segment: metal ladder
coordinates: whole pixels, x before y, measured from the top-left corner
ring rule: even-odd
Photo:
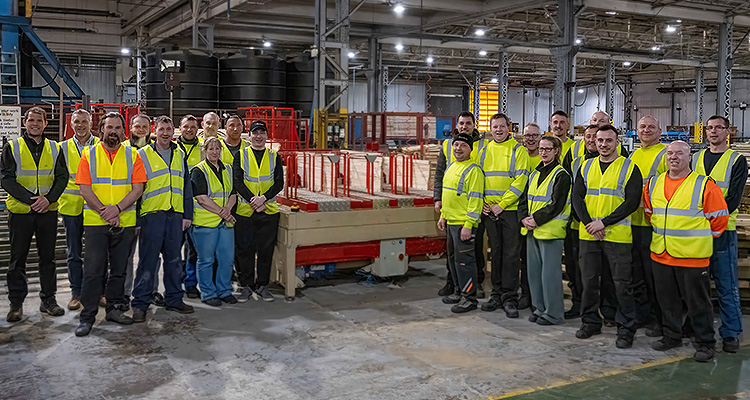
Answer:
[[[0,89],[1,99],[0,103],[5,104],[20,104],[20,95],[18,75],[18,61],[17,52],[2,52],[0,55]]]

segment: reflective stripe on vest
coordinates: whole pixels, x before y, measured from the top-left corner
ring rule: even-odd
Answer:
[[[560,165],[557,165],[540,184],[538,181],[540,175],[540,171],[534,171],[531,175],[528,186],[528,195],[527,195],[529,215],[533,214],[551,203],[554,185],[557,176],[562,173],[568,174]],[[571,212],[571,208],[570,189],[562,212],[543,225],[536,228],[532,232],[536,239],[563,239],[566,235],[566,226]],[[525,236],[528,232],[523,226],[520,231]]]
[[[184,165],[184,152],[178,147],[171,149],[172,155],[169,166],[154,148],[155,143],[141,148],[138,152],[143,163],[147,178],[147,182],[142,197],[140,212],[142,216],[152,212],[173,210],[178,213],[184,212],[184,182],[185,176]]]
[[[586,187],[585,204],[592,220],[600,220],[609,215],[624,201],[625,194],[624,188],[634,169],[635,164],[620,155],[609,166],[602,175],[598,157],[586,160],[583,166],[582,176]],[[605,241],[619,243],[632,243],[631,222],[631,217],[629,216],[605,228]],[[581,240],[595,241],[596,239],[585,230],[585,225],[581,222],[579,226],[579,236]]]
[[[706,172],[704,160],[705,160],[705,153],[709,150],[705,149],[693,155],[693,170],[699,174],[708,176],[712,178],[722,191],[726,200],[731,179],[732,168],[738,159],[740,154],[730,149],[724,152],[713,168],[710,174]],[[732,231],[736,230],[736,223],[738,212],[736,208],[730,215],[726,231]]]
[[[708,178],[693,171],[687,176],[668,201],[664,192],[667,173],[652,177],[649,183],[649,197],[651,201],[652,211],[651,221],[652,227],[652,237],[650,250],[658,255],[666,251],[671,256],[677,258],[706,258],[711,257],[713,250],[713,237],[710,225],[709,216],[703,213],[703,197]],[[727,209],[711,214],[718,215],[728,215]]]
[[[197,144],[187,144],[180,141],[176,141],[177,145],[182,149],[185,154],[185,158],[188,166],[188,171],[190,171],[202,161],[203,157],[203,150],[202,146],[205,140],[199,137]]]
[[[232,181],[233,177],[231,165],[224,165],[222,172],[222,178],[221,182],[205,160],[196,165],[203,173],[205,177],[207,185],[207,196],[212,200],[220,207],[224,207],[227,203],[232,191]],[[218,226],[221,222],[222,218],[216,214],[205,209],[194,198],[193,202],[194,206],[193,225],[213,228]]]
[[[452,153],[452,149],[453,139],[447,139],[442,142],[443,153],[446,158],[446,169],[456,160]],[[471,160],[477,162],[479,155],[485,147],[486,141],[483,139],[479,139],[474,142],[472,146],[471,157],[470,155]]]
[[[90,148],[86,154],[89,165],[92,190],[103,205],[117,205],[132,189],[132,177],[136,155],[136,149],[121,144],[111,163],[102,142]],[[84,201],[84,226],[100,226],[109,224],[101,218],[97,212],[92,210]],[[125,227],[136,226],[136,208],[134,203],[120,214],[120,226]]]
[[[228,165],[233,165],[234,161],[234,156],[231,151],[228,147],[224,140],[220,140],[222,147],[220,158],[223,164]],[[239,156],[243,151],[243,150],[249,146],[247,142],[241,139],[240,142],[240,149],[237,151]]]
[[[522,191],[511,185],[519,174],[528,175],[528,170],[524,169],[518,170],[516,167],[518,150],[521,149],[525,150],[522,145],[518,143],[510,137],[508,140],[512,140],[510,154],[505,154],[506,146],[501,147],[503,143],[488,143],[483,149],[479,157],[479,166],[483,170],[485,182],[485,189],[484,194],[490,204],[499,203],[506,191],[510,191],[520,197],[522,195]],[[517,202],[507,207],[508,210],[517,210]],[[487,153],[489,152],[493,153],[488,158]]]
[[[666,151],[666,144],[658,143],[647,148],[640,148],[634,151],[628,158],[638,167],[642,174],[643,186],[647,183],[651,177],[657,176],[667,170],[666,165],[661,163],[664,162]],[[646,219],[644,210],[641,204],[631,216],[632,225],[646,227],[652,227]],[[664,168],[660,170],[660,166],[664,166]]]
[[[64,157],[69,176],[67,185],[59,200],[59,211],[61,215],[76,216],[81,215],[83,211],[83,199],[80,195],[79,186],[75,182],[82,152],[87,151],[88,147],[99,143],[99,139],[92,134],[87,141],[83,145],[79,147],[77,142],[73,137],[61,143],[61,151]]]
[[[38,164],[34,159],[28,146],[25,139],[22,137],[11,140],[11,151],[13,155],[16,166],[16,182],[32,193],[37,196],[43,196],[49,193],[54,182],[54,170],[59,152],[58,144],[54,141],[47,139],[43,139],[42,150]],[[6,204],[8,211],[18,214],[27,214],[31,212],[31,206],[20,201],[9,195],[6,200]],[[54,202],[49,205],[49,211],[55,211],[58,209],[58,203]]]
[[[466,179],[470,172],[475,168],[479,168],[478,165],[472,163],[465,167],[456,181],[455,179],[455,175],[448,176],[446,173],[443,183],[443,192],[442,197],[444,200],[443,207],[451,208],[452,200],[457,197],[461,198],[465,203],[471,198],[476,198],[481,199],[485,196],[481,192],[473,190],[466,190]],[[481,214],[469,211],[464,214],[470,218],[479,219]],[[455,193],[455,196],[449,196],[447,192],[448,191]],[[465,204],[461,210],[467,210]],[[458,168],[460,168],[460,164],[457,164]],[[455,182],[455,186],[451,185]],[[469,162],[472,160],[466,160]]]
[[[255,196],[260,196],[271,188],[274,184],[274,174],[276,163],[276,153],[272,150],[266,148],[259,167],[254,152],[250,146],[240,151],[241,163],[244,183],[248,190]],[[248,200],[241,196],[238,196],[237,214],[243,216],[250,217],[254,211]],[[278,205],[275,197],[266,200],[264,213],[269,214],[273,214],[278,213]]]

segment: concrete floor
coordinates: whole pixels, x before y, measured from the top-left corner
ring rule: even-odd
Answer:
[[[543,327],[527,322],[528,310],[522,311],[519,319],[507,319],[502,311],[453,315],[435,294],[443,282],[444,260],[413,263],[409,280],[399,288],[346,283],[305,289],[294,302],[250,302],[216,309],[188,299],[198,310],[187,317],[156,308],[147,323],[122,327],[105,321],[96,324],[90,336],[78,339],[73,333],[78,321],[75,311],[58,318],[39,315],[37,295],[31,295],[24,306],[28,319],[13,326],[0,321],[0,399],[238,399],[242,398],[305,399],[476,399],[531,392],[544,394],[535,389],[591,379],[618,372],[690,357],[693,351],[690,345],[661,354],[648,347],[652,340],[639,331],[633,349],[621,350],[614,347],[615,329],[606,327],[603,334],[585,341],[574,338],[579,321],[555,327]],[[697,379],[709,379],[710,368],[698,372]],[[717,359],[746,358],[749,354],[723,355]],[[60,304],[66,304],[70,293],[59,293]],[[3,318],[9,306],[0,303]],[[538,398],[563,398],[552,394]],[[628,382],[614,384],[627,388]],[[695,381],[696,374],[686,379]]]

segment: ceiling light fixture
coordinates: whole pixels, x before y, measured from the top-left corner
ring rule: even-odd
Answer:
[[[348,58],[354,58],[356,54],[354,53],[356,52],[351,51],[349,52],[348,53]]]
[[[605,14],[610,15],[617,15],[617,12],[615,11],[606,11]]]
[[[632,65],[632,63],[628,61],[624,61],[623,64],[623,66],[628,67]]]
[[[130,49],[126,48],[122,48],[121,50],[121,54],[124,55],[129,55],[130,53]]]
[[[400,52],[401,51],[403,50],[404,46],[400,43],[399,43],[395,45],[395,49]]]
[[[677,19],[676,21],[677,23],[681,23],[683,21],[681,19]]]
[[[487,51],[483,50],[479,51],[479,56],[485,56],[487,55]]]
[[[575,40],[575,44],[578,45],[582,44],[582,39],[578,38]]]
[[[475,31],[475,35],[478,36],[484,36],[485,34],[485,30],[480,28],[477,28]]]
[[[660,50],[660,46],[656,45],[655,45],[651,47],[651,50],[654,51],[658,51]]]
[[[428,63],[432,63],[434,60],[432,56],[428,56],[426,59],[427,64]]]
[[[271,47],[271,42],[266,40],[265,42],[264,40],[263,46],[267,48]]]
[[[583,94],[584,93],[584,89],[582,88],[580,88],[576,91],[580,94]]]
[[[675,26],[671,25],[667,25],[665,31],[668,33],[673,33],[677,31],[677,28]]]
[[[400,3],[398,3],[394,5],[393,10],[396,14],[400,15],[405,11],[405,7]]]
[[[498,79],[496,78],[492,78],[491,81],[491,83],[495,84],[498,83]]]

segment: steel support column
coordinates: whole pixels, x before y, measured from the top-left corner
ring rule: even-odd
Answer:
[[[606,75],[605,84],[606,102],[605,111],[614,122],[614,108],[616,83],[615,76],[615,68],[613,60],[606,60]]]
[[[332,108],[341,113],[346,113],[348,106],[349,73],[348,68],[349,36],[349,0],[335,0],[336,14],[332,20],[332,28],[329,32],[327,12],[327,0],[316,0],[315,46],[312,56],[317,57],[315,79],[316,106],[319,110]],[[326,72],[330,67],[334,74],[334,79],[326,79]],[[326,88],[333,88],[334,92],[329,99]],[[327,34],[331,34],[334,38],[329,38]]]
[[[368,40],[368,68],[365,72],[367,80],[367,108],[368,112],[377,112],[379,107],[378,96],[378,79],[380,75],[379,72],[379,62],[378,58],[380,54],[378,50],[378,42],[376,38],[373,37]]]
[[[696,105],[695,114],[695,122],[703,122],[704,108],[704,94],[705,88],[704,84],[705,76],[705,72],[703,68],[696,69],[695,88],[695,107]]]
[[[633,129],[633,117],[632,113],[633,109],[633,83],[632,76],[628,76],[627,81],[625,85],[625,92],[624,90],[625,97],[625,101],[624,120],[627,130]]]
[[[558,13],[557,28],[558,26],[561,45],[556,47],[551,48],[551,52],[556,61],[556,73],[553,97],[553,108],[556,110],[562,110],[568,113],[571,123],[574,121],[574,85],[576,77],[575,73],[577,48],[575,46],[575,42],[577,34],[577,16],[575,8],[576,4],[576,0],[558,0]]]
[[[388,67],[384,66],[382,70],[382,112],[388,112],[388,92],[389,80]]]
[[[476,120],[478,123],[479,119],[480,91],[481,81],[481,75],[480,71],[476,71],[475,74],[474,90],[473,95],[474,93],[473,100],[473,112]]]
[[[728,19],[725,23],[720,24],[719,31],[718,62],[717,68],[718,72],[717,85],[718,93],[716,114],[728,117],[730,116],[731,98],[731,81],[732,57],[732,43],[733,23],[732,19]]]
[[[509,56],[507,52],[504,51],[499,53],[498,81],[498,111],[501,113],[508,114],[508,104],[509,66]]]

